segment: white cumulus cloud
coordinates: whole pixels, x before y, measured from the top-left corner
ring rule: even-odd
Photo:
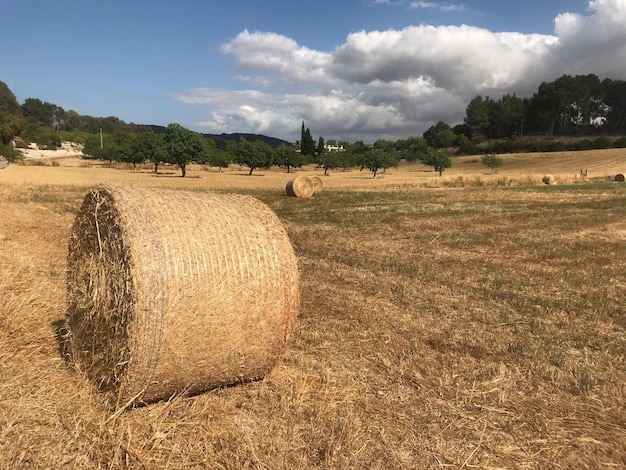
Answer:
[[[276,33],[243,31],[221,47],[221,52],[233,57],[241,71],[240,80],[254,89],[242,91],[212,88],[191,89],[177,94],[174,98],[184,103],[208,106],[207,119],[197,125],[208,132],[259,132],[291,140],[298,138],[303,119],[314,135],[351,140],[373,141],[379,138],[398,138],[421,134],[440,119],[453,125],[461,122],[468,102],[478,94],[498,98],[506,92],[528,97],[542,82],[554,80],[564,74],[595,74],[603,78],[626,79],[626,0],[591,0],[585,15],[564,12],[555,18],[554,35],[495,32],[471,26],[412,26],[397,30],[355,32],[348,35],[345,42],[331,51],[318,51],[300,45],[293,39]],[[454,4],[427,2],[413,2],[414,6],[443,8]]]

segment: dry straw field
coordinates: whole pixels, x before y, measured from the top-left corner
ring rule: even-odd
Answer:
[[[148,169],[89,167],[84,162],[69,159],[8,166],[0,174],[0,468],[267,469],[517,469],[626,468],[626,278],[623,261],[626,243],[626,185],[612,181],[615,175],[626,171],[626,151],[613,151],[503,156],[504,164],[494,176],[474,157],[457,158],[441,178],[420,164],[406,164],[376,177],[362,171],[335,171],[323,178],[324,190],[304,199],[286,196],[285,184],[296,176],[321,174],[313,167],[289,175],[278,170],[258,171],[248,177],[245,170],[191,168],[185,180],[172,167],[155,176]],[[98,184],[251,195],[271,207],[287,231],[296,254],[300,278],[300,312],[286,354],[264,378],[191,396],[183,396],[118,413],[107,407],[90,382],[65,363],[60,338],[66,313],[66,268],[71,227],[87,190]],[[555,175],[556,185],[544,185],[540,180],[547,173]],[[588,181],[580,181],[580,169],[588,169]]]

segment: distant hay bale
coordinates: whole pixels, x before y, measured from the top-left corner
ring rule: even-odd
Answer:
[[[151,403],[183,392],[193,394],[220,386],[264,377],[273,367],[284,351],[293,328],[299,304],[298,273],[295,255],[287,234],[279,219],[266,205],[249,196],[121,187],[96,187],[86,195],[70,233],[67,276],[68,302],[67,307],[68,341],[73,363],[102,391],[110,404],[121,406],[130,402]]]
[[[8,161],[4,156],[0,155],[0,169],[3,169],[7,167],[9,163]]]
[[[294,197],[305,198],[311,197],[314,192],[314,184],[310,177],[306,176],[300,176],[292,180],[288,181],[286,187],[286,191],[287,195]]]
[[[552,185],[556,183],[555,178],[554,176],[550,174],[545,174],[542,179],[543,183],[548,185]]]
[[[322,178],[318,175],[314,175],[309,177],[311,180],[313,184],[314,190],[313,188],[314,193],[320,191],[324,188],[324,184]]]
[[[622,174],[618,174],[614,176],[614,181],[619,182],[624,182],[625,180],[625,176]]]

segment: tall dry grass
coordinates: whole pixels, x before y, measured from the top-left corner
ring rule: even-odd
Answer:
[[[547,186],[541,183],[438,185],[421,180],[422,166],[392,171],[376,180],[356,172],[325,177],[325,191],[303,200],[284,195],[285,174],[270,172],[254,177],[206,172],[190,179],[144,176],[128,170],[80,169],[80,174],[61,167],[9,167],[0,178],[0,468],[252,468],[267,469],[318,468],[620,468],[626,466],[626,314],[623,302],[626,279],[621,261],[626,240],[626,186],[597,179],[595,183]],[[57,337],[65,309],[65,260],[70,226],[87,187],[102,178],[120,183],[191,186],[198,190],[237,191],[255,195],[275,210],[287,229],[297,253],[301,277],[301,309],[298,327],[286,356],[266,379],[115,414],[106,408],[92,386],[66,364]],[[494,175],[520,182],[528,175],[546,173],[530,165],[513,172]],[[227,181],[219,187],[215,175]]]

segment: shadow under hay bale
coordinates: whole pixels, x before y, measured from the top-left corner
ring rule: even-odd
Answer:
[[[69,243],[67,283],[68,289],[67,320],[72,361],[104,394],[109,403],[118,407],[132,402],[146,404],[183,392],[193,394],[217,387],[263,377],[271,370],[284,351],[293,330],[299,304],[298,274],[295,254],[281,221],[267,206],[252,197],[154,189],[99,187],[88,192],[72,228]]]
[[[306,176],[300,176],[292,180],[288,181],[286,185],[286,194],[293,197],[306,198],[310,197],[313,195],[315,187],[313,182],[310,177]]]
[[[614,181],[617,182],[624,182],[626,178],[625,177],[623,174],[617,174],[616,176],[615,174]]]
[[[543,183],[547,185],[551,185],[556,184],[556,181],[554,176],[550,174],[545,174],[542,179]]]
[[[322,178],[318,175],[314,175],[309,177],[311,180],[313,184],[314,190],[313,188],[314,193],[323,190],[324,186],[324,184]]]

